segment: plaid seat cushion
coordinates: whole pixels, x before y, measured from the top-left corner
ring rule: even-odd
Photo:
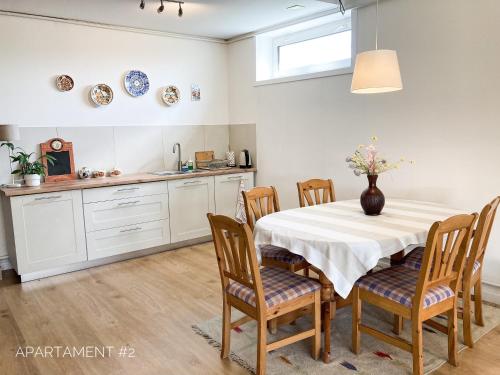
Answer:
[[[410,308],[412,307],[412,299],[414,295],[420,271],[416,271],[403,266],[394,266],[365,276],[359,279],[356,284],[359,288],[364,289],[380,296],[385,297],[393,301],[404,305]],[[452,289],[446,286],[436,286],[429,289],[424,297],[423,307],[427,308],[454,296]]]
[[[299,264],[305,261],[305,260],[302,256],[294,254],[287,250],[287,249],[272,245],[267,245],[260,247],[260,249],[262,258],[266,258],[285,263],[290,264]]]
[[[419,247],[417,248],[416,248],[407,255],[404,259],[404,263],[402,263],[402,265],[408,268],[415,270],[420,270],[421,268],[422,260],[425,247]],[[473,270],[473,274],[474,274],[478,271],[481,266],[480,262],[476,260],[474,263]]]
[[[315,281],[283,269],[270,267],[260,269],[266,304],[268,308],[272,307],[313,292],[320,289],[321,285]],[[253,306],[256,306],[254,290],[243,285],[237,282],[231,282],[227,288],[227,292],[232,295]]]

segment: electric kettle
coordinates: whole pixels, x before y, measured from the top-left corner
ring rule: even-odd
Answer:
[[[248,150],[246,149],[245,149],[240,152],[239,161],[239,167],[242,168],[250,168],[252,167],[252,163],[250,154]]]

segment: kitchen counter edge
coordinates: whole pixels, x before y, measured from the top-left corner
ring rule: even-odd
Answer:
[[[4,196],[9,197],[56,192],[73,190],[88,189],[104,187],[163,181],[186,179],[190,178],[205,177],[252,172],[256,172],[257,168],[232,168],[228,169],[215,170],[174,175],[162,176],[145,173],[130,174],[117,177],[93,178],[85,180],[81,179],[70,180],[61,182],[43,183],[37,187],[1,188],[0,190]]]

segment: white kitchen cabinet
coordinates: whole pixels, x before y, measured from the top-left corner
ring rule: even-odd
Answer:
[[[97,259],[144,249],[150,248],[167,244],[170,242],[170,232],[168,219],[155,221],[116,228],[96,231],[87,233],[87,242],[88,256],[89,260]]]
[[[225,215],[234,218],[235,216],[240,182],[243,181],[246,191],[254,186],[254,180],[253,173],[249,172],[250,173],[244,173],[227,175],[215,176],[215,201],[216,213],[220,215]]]
[[[160,194],[141,197],[137,197],[84,204],[85,218],[85,224],[87,232],[114,228],[141,223],[167,219],[169,215],[168,208],[168,194]]]
[[[200,177],[194,178],[168,181],[171,239],[172,243],[193,239],[210,235],[211,232],[206,214],[215,211],[214,193],[214,177]]]
[[[81,189],[62,192],[39,194],[15,197],[11,198],[11,206],[13,230],[16,253],[17,274],[22,274],[44,270],[87,260],[83,210]]]

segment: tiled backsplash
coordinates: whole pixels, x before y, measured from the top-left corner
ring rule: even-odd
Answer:
[[[175,142],[180,142],[182,149],[182,157],[184,161],[191,157],[194,161],[196,151],[213,150],[216,158],[223,158],[229,144],[234,144],[233,148],[238,153],[242,147],[248,148],[253,153],[252,157],[256,160],[255,149],[255,125],[201,125],[197,126],[177,126],[105,127],[31,127],[20,128],[21,140],[13,143],[29,152],[35,152],[39,156],[40,150],[39,144],[55,137],[60,137],[73,143],[76,170],[84,166],[94,169],[101,169],[108,170],[116,166],[126,173],[144,172],[175,169],[178,156],[171,151]],[[5,182],[9,180],[9,171],[7,151],[3,148],[0,152],[1,179]]]

